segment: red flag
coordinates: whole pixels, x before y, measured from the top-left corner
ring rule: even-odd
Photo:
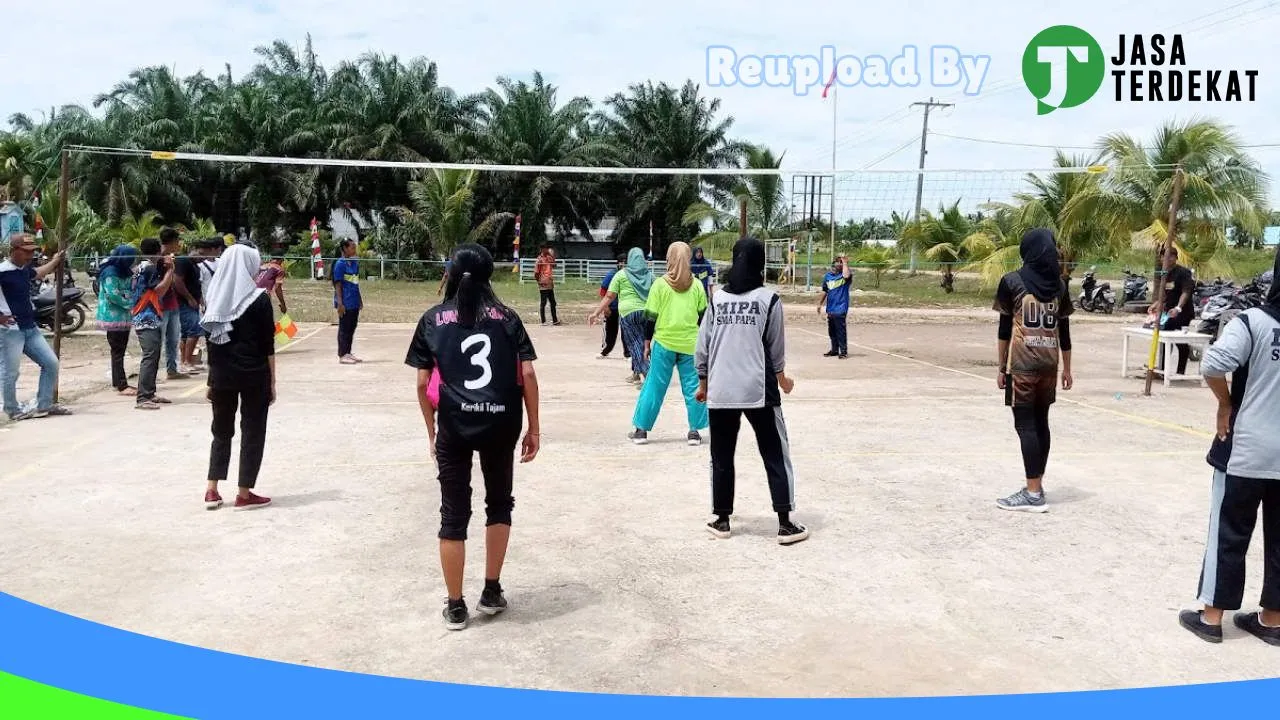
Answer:
[[[825,99],[826,98],[830,89],[834,84],[836,80],[836,73],[834,70],[829,80],[824,87],[821,98]]]

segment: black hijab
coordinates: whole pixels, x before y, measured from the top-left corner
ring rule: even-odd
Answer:
[[[728,274],[728,282],[724,285],[727,292],[740,295],[763,286],[766,260],[765,245],[755,237],[745,237],[736,242],[732,250],[732,265]]]
[[[1058,251],[1052,231],[1044,228],[1035,228],[1026,232],[1021,239],[1020,250],[1023,266],[1018,272],[1027,290],[1043,303],[1059,299],[1063,291],[1061,272]]]
[[[1273,272],[1272,273],[1272,280],[1266,300],[1266,304],[1271,307],[1280,310],[1280,282],[1277,282],[1277,276],[1280,276],[1280,248],[1277,248]]]

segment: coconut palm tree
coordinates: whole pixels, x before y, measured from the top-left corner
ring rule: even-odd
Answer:
[[[695,238],[695,242],[715,248],[731,245],[739,237],[740,201],[747,201],[747,232],[762,240],[766,240],[784,236],[789,224],[789,211],[781,175],[749,175],[736,178],[736,183],[728,195],[717,200],[696,202],[687,209],[682,219],[682,225],[700,225],[710,221],[711,229]],[[750,146],[741,160],[741,167],[756,169],[775,169],[780,167],[785,154],[775,157],[770,149],[760,146]]]
[[[1243,221],[1249,231],[1261,232],[1259,210],[1265,207],[1269,180],[1255,161],[1246,155],[1239,138],[1228,127],[1212,120],[1194,119],[1163,124],[1145,146],[1126,134],[1109,134],[1098,143],[1113,168],[1104,180],[1084,187],[1062,208],[1061,227],[1066,235],[1094,222],[1114,248],[1131,248],[1136,233],[1141,233],[1155,242],[1164,243],[1176,169],[1183,171],[1184,185],[1178,217],[1180,251],[1196,247],[1195,262],[1207,270],[1225,242],[1225,226],[1233,220]]]
[[[940,207],[937,215],[924,211],[919,221],[908,226],[903,232],[899,245],[901,250],[922,252],[927,259],[940,263],[943,275],[942,286],[948,294],[954,291],[954,267],[968,256],[964,243],[973,231],[973,225],[969,218],[961,211],[958,199],[951,207]]]

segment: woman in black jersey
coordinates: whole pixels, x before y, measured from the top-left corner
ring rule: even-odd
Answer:
[[[528,413],[529,425],[521,446],[521,463],[533,461],[540,448],[538,385],[534,369],[535,351],[519,315],[496,299],[490,282],[494,266],[490,253],[476,244],[460,245],[453,257],[443,302],[427,311],[420,319],[405,362],[417,370],[417,397],[428,425],[435,412],[437,429],[434,451],[441,491],[440,557],[449,599],[443,614],[447,629],[465,629],[469,613],[462,593],[467,533],[471,512],[471,473],[474,454],[478,453],[485,486],[486,524],[486,579],[477,608],[486,615],[496,615],[508,607],[499,580],[510,535],[514,454],[521,435],[524,413]],[[433,369],[439,373],[438,405],[433,406],[428,394]]]
[[[1023,234],[1020,249],[1023,266],[1017,271],[1006,274],[1000,282],[993,307],[1000,315],[998,329],[998,388],[1005,390],[1006,404],[1011,407],[1023,457],[1026,482],[1024,487],[1011,495],[997,500],[997,507],[1006,510],[1039,513],[1048,511],[1042,482],[1050,450],[1049,408],[1055,402],[1060,370],[1062,390],[1070,390],[1073,384],[1069,319],[1073,306],[1060,269],[1059,254],[1052,231],[1037,227]]]

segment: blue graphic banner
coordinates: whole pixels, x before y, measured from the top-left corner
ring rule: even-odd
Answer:
[[[1272,711],[1280,697],[1280,679],[1147,689],[1028,695],[868,699],[755,699],[634,696],[494,688],[381,677],[300,666],[228,654],[138,635],[76,618],[0,593],[0,672],[99,699],[180,716],[212,720],[262,718],[398,718],[498,716],[564,718],[731,718],[735,720],[776,720],[781,717],[934,718],[1086,718],[1203,718],[1237,710]]]

